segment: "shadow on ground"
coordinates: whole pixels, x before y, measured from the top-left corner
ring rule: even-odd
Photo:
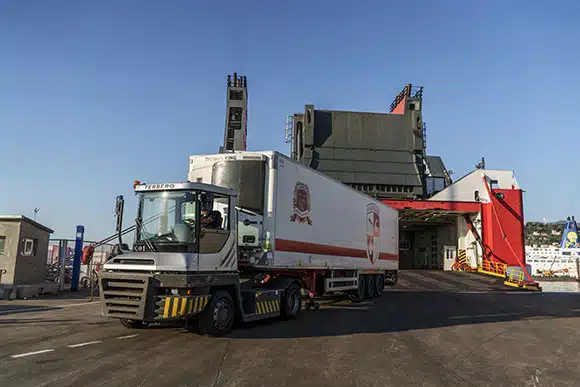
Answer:
[[[398,332],[475,324],[516,322],[529,319],[542,320],[561,318],[580,318],[580,296],[573,294],[551,294],[529,293],[509,295],[503,294],[471,294],[432,292],[411,292],[387,292],[379,299],[357,305],[346,301],[338,301],[315,312],[303,312],[298,319],[291,321],[283,321],[279,319],[238,325],[227,336],[236,339],[264,339],[339,336],[356,334]]]
[[[12,325],[31,324],[37,324],[41,325],[46,324],[65,324],[77,322],[81,320],[61,319],[2,319],[0,322],[0,326]]]
[[[33,312],[55,310],[62,309],[62,307],[53,306],[31,305],[12,303],[0,305],[0,316],[5,315],[9,315],[15,313],[20,313]]]

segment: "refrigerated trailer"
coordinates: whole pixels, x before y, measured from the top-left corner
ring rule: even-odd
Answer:
[[[131,329],[152,324],[181,319],[187,328],[197,325],[202,334],[221,335],[229,331],[236,320],[244,322],[280,316],[286,319],[295,319],[302,309],[302,298],[306,299],[306,308],[317,308],[316,297],[330,293],[344,293],[354,302],[382,295],[385,284],[396,284],[398,265],[398,211],[376,200],[306,166],[297,163],[277,152],[237,152],[190,157],[188,182],[148,184],[136,182],[135,189],[139,204],[133,248],[113,258],[105,264],[99,282],[104,315],[120,319],[122,324]]]

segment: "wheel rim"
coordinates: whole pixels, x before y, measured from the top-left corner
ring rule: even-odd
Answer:
[[[232,314],[232,309],[228,302],[224,299],[220,299],[216,304],[213,310],[213,319],[214,325],[218,330],[222,330],[227,327],[230,322]]]

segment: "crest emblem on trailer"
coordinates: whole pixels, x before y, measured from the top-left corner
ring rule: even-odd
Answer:
[[[379,207],[375,203],[371,203],[367,205],[366,224],[367,246],[366,250],[367,254],[367,258],[373,263],[378,259],[379,255],[380,226],[380,214]]]
[[[310,217],[310,211],[311,205],[310,192],[308,187],[305,183],[297,182],[294,189],[293,202],[293,214],[290,218],[290,222],[305,223],[311,225],[312,221]]]

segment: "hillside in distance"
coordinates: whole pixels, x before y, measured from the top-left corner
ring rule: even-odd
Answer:
[[[565,224],[564,220],[560,221],[550,222],[526,222],[524,228],[524,233],[527,246],[559,246],[560,244]]]

